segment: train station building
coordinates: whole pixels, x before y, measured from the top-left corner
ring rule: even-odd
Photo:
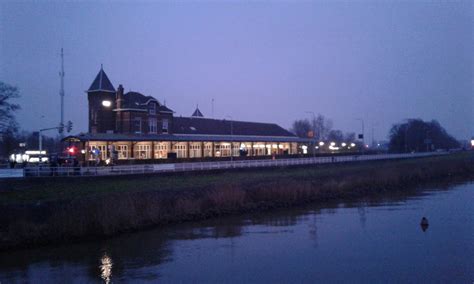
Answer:
[[[206,118],[197,106],[190,117],[175,116],[173,110],[161,103],[154,97],[131,91],[125,93],[122,84],[115,89],[102,67],[87,92],[89,125],[88,132],[66,137],[64,141],[77,148],[83,161],[103,161],[112,160],[117,163],[133,160],[141,162],[172,158],[203,158],[273,156],[303,154],[307,152],[308,139],[301,139],[278,125],[271,123],[249,122],[221,119]]]

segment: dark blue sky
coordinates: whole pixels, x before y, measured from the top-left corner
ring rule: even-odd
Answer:
[[[197,103],[205,116],[211,117],[211,99],[215,99],[215,118],[224,118],[227,114],[238,120],[275,122],[288,129],[294,119],[308,117],[307,111],[314,111],[333,119],[335,127],[347,131],[360,131],[360,122],[356,118],[364,117],[368,138],[374,126],[376,139],[385,139],[391,125],[406,118],[438,119],[456,138],[470,138],[474,133],[473,96],[473,5],[471,1],[426,1],[274,2],[143,2],[139,4],[129,2],[19,3],[2,1],[0,5],[0,80],[18,86],[23,96],[19,101],[23,108],[17,117],[23,128],[34,129],[55,125],[59,120],[59,49],[64,46],[66,75],[66,117],[75,123],[75,132],[87,130],[87,102],[85,93],[102,64],[114,85],[123,84],[125,89],[138,91],[163,101],[179,115],[190,116]]]

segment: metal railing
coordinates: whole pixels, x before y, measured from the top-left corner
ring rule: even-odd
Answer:
[[[428,153],[389,154],[365,155],[335,156],[282,159],[225,161],[201,162],[172,163],[164,164],[152,164],[88,167],[54,167],[44,166],[29,167],[22,169],[9,169],[9,173],[1,173],[5,170],[0,170],[0,178],[13,177],[36,177],[81,176],[100,176],[123,175],[173,172],[201,171],[240,168],[271,167],[280,167],[304,165],[334,163],[351,162],[373,160],[402,159],[441,155],[448,154],[445,152],[432,152]],[[12,172],[12,176],[8,175]]]

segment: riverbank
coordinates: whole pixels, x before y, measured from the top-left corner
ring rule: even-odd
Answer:
[[[0,225],[0,249],[5,249],[110,236],[122,232],[171,223],[203,219],[242,212],[261,211],[273,208],[294,206],[299,204],[339,199],[350,199],[388,191],[401,191],[423,184],[442,181],[469,180],[474,176],[474,153],[466,152],[443,156],[402,160],[376,161],[299,167],[192,173],[161,176],[143,176],[84,178],[0,180]]]

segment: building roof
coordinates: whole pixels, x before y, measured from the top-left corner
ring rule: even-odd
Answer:
[[[195,111],[193,112],[192,117],[204,117],[202,113],[199,109],[198,106],[197,106]]]
[[[174,113],[174,111],[170,109],[166,106],[164,105],[160,105],[158,109],[160,113],[161,112],[165,112]]]
[[[147,109],[147,106],[148,102],[152,101],[159,102],[154,97],[150,96],[146,96],[138,92],[135,92],[131,91],[124,94],[124,107],[127,108],[134,108]]]
[[[63,139],[63,141],[77,142],[78,141],[106,141],[110,142],[117,141],[131,141],[135,142],[146,141],[176,141],[180,142],[191,141],[214,142],[228,142],[232,141],[237,142],[308,142],[311,140],[304,138],[300,138],[295,136],[291,137],[258,136],[246,135],[236,135],[232,136],[228,135],[194,135],[168,134],[121,134],[115,133],[111,134],[107,133],[83,133],[76,135],[68,136]]]
[[[148,104],[151,100],[152,101],[156,102],[158,104],[157,108],[157,112],[168,112],[172,113],[173,111],[167,107],[163,105],[161,105],[157,99],[151,96],[146,96],[138,92],[131,91],[124,94],[123,109],[132,109],[147,110],[148,108]]]
[[[233,135],[252,136],[262,136],[285,137],[296,137],[295,135],[276,124],[270,123],[247,122],[241,121],[221,120],[204,118],[198,119],[191,117],[173,117],[172,133],[176,134],[195,135],[225,135],[229,136]]]
[[[101,91],[106,92],[111,92],[115,93],[115,89],[105,72],[101,65],[101,68],[99,72],[93,82],[89,88],[87,92]]]

